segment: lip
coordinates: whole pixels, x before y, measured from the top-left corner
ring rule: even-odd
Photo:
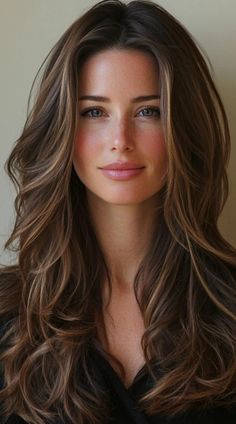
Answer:
[[[101,169],[102,172],[104,176],[112,180],[123,181],[131,179],[137,176],[144,171],[144,167],[141,168],[125,169]]]
[[[119,171],[130,170],[135,170],[142,169],[145,167],[141,165],[130,161],[125,161],[127,162],[116,162],[112,163],[100,168],[100,169],[105,170],[115,170]]]

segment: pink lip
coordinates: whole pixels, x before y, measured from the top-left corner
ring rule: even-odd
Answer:
[[[103,175],[113,180],[128,180],[138,175],[143,171],[144,167],[140,168],[126,169],[101,169]]]
[[[100,169],[105,170],[133,170],[141,169],[145,168],[141,165],[137,164],[133,162],[128,161],[126,162],[115,162],[105,166]]]

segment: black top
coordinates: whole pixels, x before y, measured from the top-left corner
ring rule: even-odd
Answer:
[[[150,388],[151,383],[151,379],[147,372],[147,368],[145,366],[139,371],[131,385],[127,389],[109,363],[100,353],[96,352],[94,359],[100,375],[102,376],[104,388],[112,395],[113,402],[110,421],[101,424],[185,424],[236,424],[236,407],[229,411],[223,408],[217,408],[203,412],[198,410],[192,411],[169,419],[160,414],[156,414],[152,416],[147,416],[138,408],[137,401],[138,397]],[[24,424],[27,422],[15,415],[11,415],[7,421],[7,424]]]

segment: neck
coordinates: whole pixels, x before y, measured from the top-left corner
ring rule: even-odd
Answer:
[[[102,249],[110,274],[113,287],[120,291],[131,291],[133,288],[133,282],[140,263],[145,255],[150,244],[157,218],[157,202],[156,198],[149,199],[141,204],[123,205],[110,204],[101,200],[88,192],[88,202],[90,213],[96,236]]]

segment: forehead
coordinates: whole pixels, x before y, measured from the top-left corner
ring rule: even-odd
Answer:
[[[157,60],[150,53],[132,49],[126,50],[110,49],[95,54],[88,58],[82,65],[79,71],[79,89],[86,92],[91,90],[96,92],[107,89],[109,90],[132,91],[148,90],[158,89],[159,81],[159,76]],[[85,93],[88,94],[95,94],[93,93]]]

